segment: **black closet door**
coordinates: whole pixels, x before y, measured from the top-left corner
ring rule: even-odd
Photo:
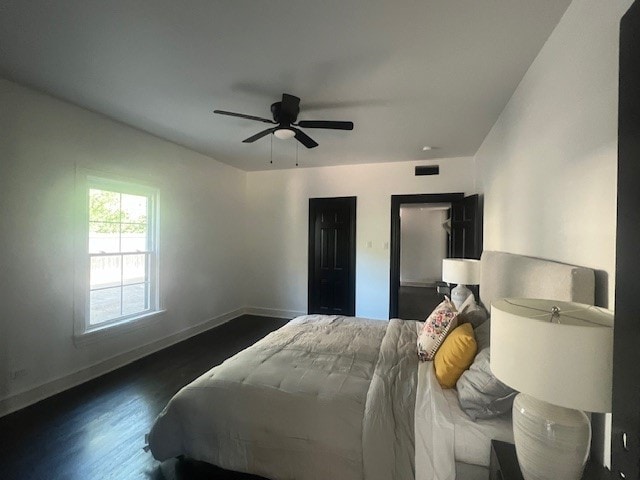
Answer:
[[[474,194],[452,203],[450,215],[451,221],[451,233],[449,237],[449,258],[455,258],[480,259],[482,251],[482,211],[478,194]]]
[[[356,223],[356,197],[343,197],[339,198],[322,198],[310,199],[309,208],[309,272],[308,313],[335,314],[351,316],[355,315],[355,264],[356,246],[355,241]]]

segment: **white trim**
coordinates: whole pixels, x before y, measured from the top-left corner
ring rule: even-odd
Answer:
[[[76,346],[79,347],[94,343],[104,339],[109,338],[136,330],[140,328],[149,326],[157,320],[155,317],[165,314],[167,310],[152,311],[132,317],[128,317],[123,319],[118,322],[108,322],[103,325],[99,325],[91,329],[87,329],[82,333],[78,333],[74,334],[73,341]]]
[[[240,308],[202,322],[196,325],[188,327],[168,336],[114,356],[30,389],[0,400],[0,417],[28,406],[110,372],[158,351],[225,323],[244,314],[246,309]]]
[[[270,317],[288,319],[292,319],[299,316],[308,314],[303,311],[287,310],[283,310],[266,308],[256,307],[244,307],[244,314],[252,315]]]
[[[74,279],[74,345],[79,346],[112,335],[116,335],[147,325],[150,319],[164,312],[163,298],[160,293],[161,289],[158,263],[160,258],[159,242],[160,190],[146,182],[107,172],[103,172],[76,166],[75,192],[76,198],[76,209],[74,237],[75,274]],[[151,290],[150,297],[150,309],[131,316],[122,317],[91,326],[89,322],[88,290],[89,280],[88,257],[89,259],[88,237],[86,229],[89,219],[88,190],[96,186],[100,188],[113,189],[126,193],[148,196],[149,200],[149,208],[148,228],[151,243],[148,247],[150,267],[149,280]]]
[[[204,321],[198,324],[181,330],[168,336],[140,346],[128,351],[116,355],[76,371],[0,400],[0,417],[21,409],[115,370],[151,354],[225,323],[244,314],[259,316],[290,319],[307,313],[303,311],[284,310],[256,307],[243,307]],[[90,332],[85,336],[73,338],[76,345],[81,346],[104,339],[108,335],[115,335],[147,326],[151,323],[144,320],[140,322],[130,322],[115,329],[106,327],[104,331],[96,331]],[[153,316],[166,313],[165,311],[155,312]]]

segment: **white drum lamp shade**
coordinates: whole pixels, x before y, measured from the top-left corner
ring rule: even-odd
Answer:
[[[513,406],[513,423],[516,452],[525,480],[580,479],[589,451],[591,432],[589,419],[584,412],[611,412],[613,346],[613,313],[607,310],[582,304],[548,300],[507,298],[491,304],[491,370],[496,377],[519,392]]]
[[[480,282],[480,261],[471,259],[443,259],[442,270],[442,278],[444,282],[458,284],[451,292],[451,299],[456,308],[460,308],[468,296],[473,294],[465,285],[478,285]]]

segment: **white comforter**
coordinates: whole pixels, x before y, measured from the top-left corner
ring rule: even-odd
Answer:
[[[155,459],[162,460],[181,455],[204,461],[232,470],[252,473],[273,479],[313,480],[318,479],[364,480],[415,479],[414,415],[418,362],[416,352],[417,324],[411,321],[392,320],[388,322],[346,317],[313,315],[299,317],[205,374],[181,390],[158,417],[149,436],[149,444]]]

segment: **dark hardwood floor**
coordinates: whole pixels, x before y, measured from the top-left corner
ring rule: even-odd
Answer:
[[[258,477],[227,472],[208,465],[190,461],[168,461],[161,464],[153,459],[151,453],[144,451],[144,436],[150,429],[155,418],[174,394],[182,387],[208,370],[284,324],[286,320],[245,315],[103,376],[0,419],[0,478],[8,480],[53,479],[78,480],[125,479],[174,480],[199,479],[257,479]]]
[[[435,287],[400,286],[398,293],[398,317],[407,320],[417,320],[424,321],[429,316],[436,306],[440,304],[445,296],[438,294]]]

